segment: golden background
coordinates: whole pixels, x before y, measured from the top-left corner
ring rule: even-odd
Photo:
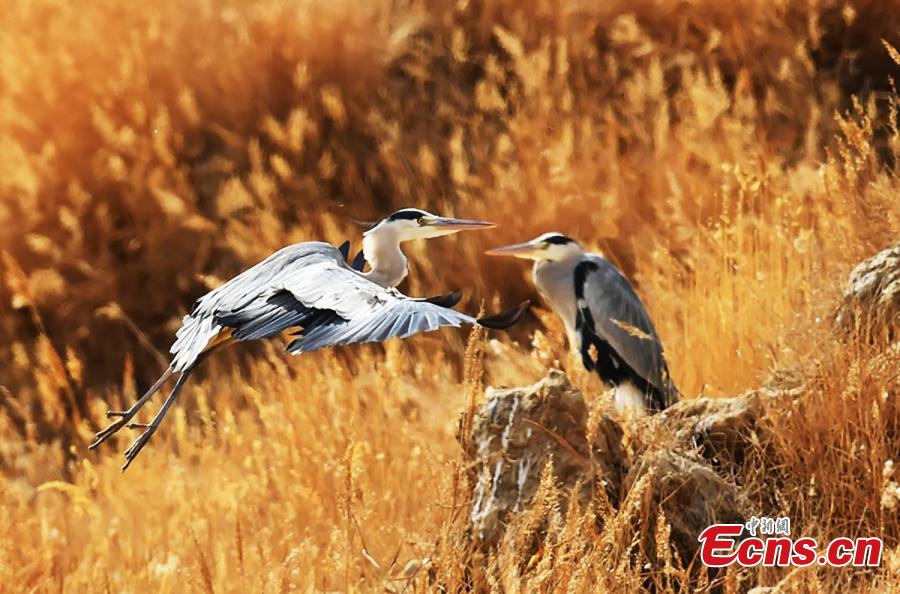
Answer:
[[[203,367],[148,448],[124,476],[118,470],[126,438],[95,453],[85,450],[106,409],[127,403],[159,374],[180,319],[197,296],[287,243],[316,239],[360,245],[361,228],[353,223],[408,206],[501,223],[498,229],[407,245],[412,272],[402,290],[415,296],[462,288],[467,312],[534,297],[527,265],[484,257],[483,250],[557,229],[608,255],[636,283],[663,339],[674,378],[686,396],[737,394],[782,369],[805,376],[814,388],[801,418],[776,419],[783,443],[780,497],[802,535],[882,534],[887,544],[885,567],[875,575],[814,568],[791,577],[797,587],[824,591],[861,585],[882,590],[898,583],[900,521],[882,501],[885,462],[900,450],[897,378],[873,372],[871,347],[835,343],[829,322],[848,271],[860,260],[897,241],[900,230],[900,182],[896,178],[900,8],[892,1],[645,0],[591,2],[523,1],[104,1],[2,0],[0,4],[0,502],[0,581],[9,592],[360,591],[504,586],[508,591],[627,591],[648,574],[623,544],[592,548],[589,533],[571,534],[569,548],[533,569],[525,551],[506,545],[485,568],[463,571],[471,553],[455,544],[467,501],[455,428],[468,396],[477,397],[482,363],[485,384],[523,385],[562,364],[593,394],[599,386],[567,355],[560,323],[538,307],[509,335],[493,333],[464,383],[465,332],[447,330],[403,342],[288,358],[277,344],[235,348]],[[379,565],[431,562],[414,580],[395,581],[363,556],[362,540]],[[787,571],[737,571],[726,584],[777,583]],[[667,573],[668,590],[689,578]],[[771,489],[762,472],[756,490]]]

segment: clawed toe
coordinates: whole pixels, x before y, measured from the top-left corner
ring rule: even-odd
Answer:
[[[146,444],[159,425],[189,374],[190,368],[182,371],[174,387],[160,410],[150,424],[131,421],[150,399],[175,372],[173,367],[169,366],[163,374],[132,406],[125,410],[107,410],[106,415],[108,419],[116,419],[107,427],[96,434],[95,441],[88,447],[92,450],[123,428],[138,429],[143,431],[125,452],[125,463],[121,469],[126,469]]]
[[[122,428],[126,422],[126,418],[120,418],[99,432],[96,433],[94,442],[89,445],[89,449],[93,450]]]
[[[124,452],[125,462],[122,467],[122,471],[125,471],[147,443],[154,432],[156,428],[152,425],[147,425],[147,429],[137,437],[128,449]]]

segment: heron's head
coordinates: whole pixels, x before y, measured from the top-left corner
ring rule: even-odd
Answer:
[[[368,235],[373,234],[392,233],[400,242],[418,239],[428,239],[451,234],[464,230],[487,229],[495,227],[494,223],[484,221],[443,217],[422,210],[411,208],[406,208],[394,212],[380,221],[365,234]]]
[[[486,253],[490,255],[501,256],[510,256],[537,261],[563,261],[582,253],[582,248],[575,240],[556,232],[551,232],[542,235],[528,242],[501,247],[490,250]]]

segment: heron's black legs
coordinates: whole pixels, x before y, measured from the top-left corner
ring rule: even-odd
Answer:
[[[173,374],[173,370],[170,366],[163,374],[147,391],[143,396],[134,403],[131,407],[124,411],[109,410],[106,414],[108,418],[117,418],[118,419],[95,435],[95,440],[88,448],[94,449],[125,426]]]
[[[158,412],[153,419],[150,424],[131,424],[130,426],[136,428],[145,428],[145,431],[138,436],[124,454],[126,460],[122,468],[124,472],[148,442],[159,426],[169,409],[176,399],[184,383],[192,371],[193,367],[189,367],[182,372],[160,410]]]

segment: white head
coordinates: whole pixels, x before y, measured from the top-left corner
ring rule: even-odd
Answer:
[[[395,287],[405,278],[408,269],[406,259],[400,248],[402,242],[418,239],[429,239],[470,229],[486,229],[494,227],[493,223],[482,221],[441,217],[418,209],[409,208],[396,211],[380,221],[363,234],[363,253],[370,266],[370,271],[364,275],[374,282],[386,287]]]
[[[583,251],[579,244],[574,240],[557,232],[551,232],[543,234],[528,242],[501,247],[490,250],[486,254],[493,255],[511,256],[538,261],[548,261],[561,262],[581,255]]]
[[[407,208],[396,211],[380,221],[374,226],[364,233],[364,236],[381,236],[390,237],[396,241],[401,242],[418,239],[428,239],[456,233],[463,230],[494,228],[496,224],[483,221],[442,217],[414,208]]]

